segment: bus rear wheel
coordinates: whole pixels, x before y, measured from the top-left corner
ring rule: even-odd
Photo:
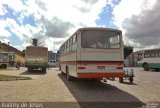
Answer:
[[[129,80],[131,84],[133,81],[133,77],[130,77]]]
[[[72,78],[69,74],[69,69],[70,68],[66,67],[66,76],[68,81],[72,81]]]
[[[34,70],[32,68],[28,68],[28,72],[32,72]]]
[[[146,62],[143,66],[143,67],[145,71],[149,71],[148,64]]]
[[[46,73],[46,68],[42,68],[42,72]]]
[[[119,83],[123,83],[123,77],[120,77],[119,79]]]

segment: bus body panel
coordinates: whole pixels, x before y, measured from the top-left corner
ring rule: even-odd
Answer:
[[[93,51],[95,52],[81,52],[81,60],[84,61],[84,60],[91,61],[123,61],[121,57],[123,55],[119,52],[115,52],[109,53],[110,52],[105,52],[97,51],[99,52]]]
[[[160,58],[143,58],[142,60],[137,62],[137,67],[143,67],[143,64],[146,63],[148,64],[148,68],[153,69],[151,68],[155,69],[153,68],[158,69],[160,69]]]
[[[77,54],[76,52],[71,53],[73,54],[66,55],[60,58],[61,70],[62,72],[66,72],[66,67],[70,68],[69,69],[70,75],[74,76],[75,78],[77,76],[76,71],[76,67],[77,69],[76,65],[75,60],[76,62]]]

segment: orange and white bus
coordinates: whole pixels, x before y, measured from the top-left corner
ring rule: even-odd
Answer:
[[[93,78],[97,79],[108,78],[120,78],[122,79],[124,75],[123,68],[124,64],[123,63],[124,59],[123,55],[123,51],[122,32],[119,30],[107,28],[91,27],[89,28],[83,28],[79,29],[60,47],[59,52],[60,53],[59,62],[60,69],[62,73],[66,73],[67,79],[70,80],[74,77],[79,78]]]

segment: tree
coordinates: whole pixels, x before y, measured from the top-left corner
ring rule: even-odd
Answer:
[[[33,46],[37,46],[38,44],[38,39],[34,38],[32,40],[32,44]]]
[[[44,46],[42,42],[38,41],[41,40],[37,38],[33,38],[31,42],[32,45],[35,46]]]
[[[133,47],[131,46],[124,45],[124,59],[126,59],[132,52],[133,54]]]

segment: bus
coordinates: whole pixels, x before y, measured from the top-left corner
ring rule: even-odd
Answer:
[[[9,66],[14,66],[15,60],[15,53],[13,52],[0,52],[0,68],[5,69]]]
[[[149,71],[149,69],[156,69],[158,72],[160,68],[160,49],[147,49],[149,50],[144,50],[140,52],[142,53],[138,53],[138,57],[137,64],[138,67],[143,67],[145,71]]]
[[[69,39],[62,44],[59,50],[59,67],[61,71],[61,73],[65,73],[67,77],[68,80],[72,80],[74,78],[72,77],[81,78],[101,79],[106,78],[113,78],[117,77],[118,78],[122,81],[124,74],[123,70],[124,64],[123,65],[124,57],[123,51],[122,32],[119,30],[109,28],[91,27],[87,27],[85,28],[81,28],[76,31]]]

